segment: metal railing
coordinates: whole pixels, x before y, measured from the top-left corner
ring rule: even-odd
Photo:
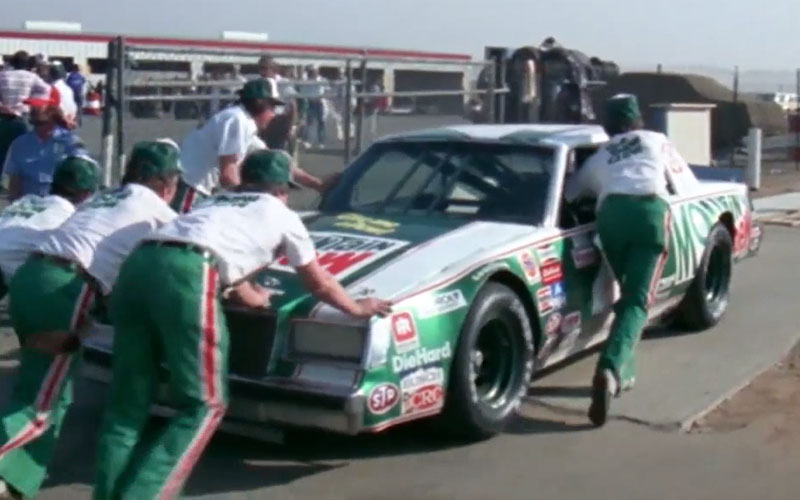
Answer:
[[[280,84],[294,86],[298,93],[290,98],[299,100],[322,99],[345,104],[337,110],[337,125],[344,129],[342,159],[345,164],[362,151],[365,143],[365,122],[367,105],[377,99],[421,101],[461,99],[462,108],[469,96],[484,96],[491,122],[502,122],[503,109],[501,95],[510,91],[505,85],[502,68],[497,74],[492,61],[472,61],[436,63],[428,60],[402,57],[397,59],[371,58],[366,50],[359,55],[318,55],[280,51],[270,51],[270,55],[279,61],[281,57],[301,60],[326,61],[328,67],[338,67],[342,72],[343,78],[328,84],[322,95],[310,96],[300,91],[304,86],[319,85],[319,82],[284,79]],[[242,79],[208,80],[193,77],[189,71],[185,80],[135,78],[135,65],[138,60],[146,60],[155,55],[172,55],[201,56],[207,58],[219,57],[225,64],[233,64],[231,60],[254,64],[264,52],[254,49],[223,50],[219,49],[147,47],[127,44],[122,36],[110,41],[108,48],[109,63],[106,75],[106,86],[102,133],[103,137],[101,157],[106,185],[112,185],[121,178],[125,159],[128,112],[131,106],[140,106],[146,103],[197,103],[198,122],[206,118],[199,104],[214,101],[234,101],[236,97],[234,91],[243,85]],[[440,73],[462,74],[461,83],[453,88],[408,90],[370,91],[364,83],[370,81],[370,71],[403,71],[392,69],[391,63],[410,63],[424,65],[434,65],[448,68]],[[468,88],[468,70],[489,66],[493,85],[481,90]],[[230,93],[208,93],[213,89],[227,89]],[[299,154],[298,137],[291,153]],[[294,122],[295,131],[302,128],[302,123]],[[173,137],[179,144],[183,137]],[[168,88],[170,93],[158,92]]]

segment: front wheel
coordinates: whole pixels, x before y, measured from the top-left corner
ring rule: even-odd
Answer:
[[[506,286],[496,283],[488,283],[478,294],[469,313],[461,332],[451,371],[447,401],[444,415],[450,430],[469,439],[485,439],[502,431],[513,416],[529,386],[533,365],[533,346],[531,325],[524,307],[517,295]]]
[[[726,311],[729,300],[732,271],[732,251],[733,245],[731,236],[724,224],[718,223],[711,228],[706,247],[695,277],[676,313],[677,324],[685,329],[697,331],[709,328],[717,324]]]

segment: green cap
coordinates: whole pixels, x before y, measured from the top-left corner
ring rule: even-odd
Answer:
[[[61,188],[67,192],[93,191],[97,190],[99,182],[99,169],[97,163],[92,159],[86,156],[67,156],[56,168],[53,175],[53,186]]]
[[[164,176],[183,172],[180,164],[179,153],[173,146],[167,143],[159,141],[143,141],[134,145],[127,168],[135,171],[134,177],[139,180],[143,180],[156,176]]]
[[[247,156],[242,163],[241,168],[241,174],[242,182],[246,184],[259,184],[264,183],[287,184],[294,185],[291,179],[291,157],[286,153],[282,151],[259,150],[252,153]]]
[[[248,100],[266,99],[276,104],[285,104],[279,97],[277,81],[272,78],[259,78],[247,82],[238,92],[241,99]]]
[[[622,127],[633,125],[642,118],[640,110],[636,96],[631,94],[617,94],[607,100],[605,107],[605,124],[616,129]]]

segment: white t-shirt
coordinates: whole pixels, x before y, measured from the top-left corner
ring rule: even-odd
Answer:
[[[257,126],[255,122],[241,106],[232,106],[217,113],[200,128],[194,130],[187,136],[182,145],[180,161],[184,170],[183,181],[208,196],[219,184],[219,156],[238,155],[243,158],[253,137],[257,134]]]
[[[53,84],[59,93],[60,103],[60,107],[62,111],[67,118],[75,118],[78,111],[74,93],[71,87],[62,79],[57,81]]]
[[[637,130],[615,136],[585,162],[575,176],[570,179],[565,190],[565,196],[568,202],[588,194],[597,196],[598,206],[608,194],[655,195],[666,197],[669,193],[667,187],[668,175],[677,168],[672,166],[672,162],[685,162],[677,152],[671,142],[664,134],[645,130]]]
[[[290,265],[296,267],[306,265],[316,257],[314,245],[300,217],[277,198],[265,193],[244,192],[220,194],[200,202],[189,213],[183,214],[147,238],[151,240],[176,241],[196,244],[212,251],[219,261],[218,268],[223,285],[231,285],[256,270],[272,263],[278,256],[285,255]]]
[[[79,206],[76,212],[59,227],[49,233],[39,248],[41,252],[66,258],[79,263],[98,281],[104,294],[110,293],[123,261],[139,242],[154,230],[175,218],[177,214],[154,191],[140,184],[128,184],[123,187],[97,194]]]
[[[16,271],[43,240],[49,230],[59,227],[75,210],[74,205],[60,196],[52,195],[42,197],[35,195],[28,195],[16,201],[0,213],[0,271],[7,285]]]

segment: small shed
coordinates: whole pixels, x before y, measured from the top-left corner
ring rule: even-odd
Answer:
[[[664,133],[672,140],[678,150],[688,163],[692,165],[710,165],[713,158],[712,149],[712,116],[711,112],[716,106],[715,104],[695,103],[662,103],[651,105],[650,123],[647,128]]]

